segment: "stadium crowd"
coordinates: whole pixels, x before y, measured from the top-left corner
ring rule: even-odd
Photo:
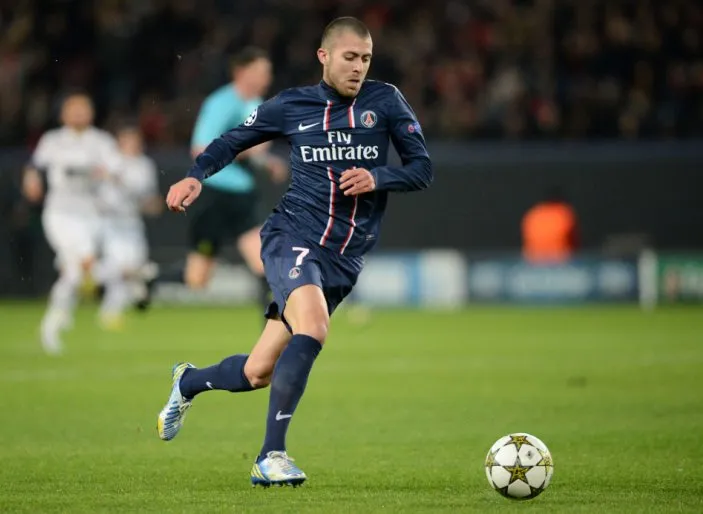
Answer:
[[[321,27],[335,15],[358,15],[372,28],[375,58],[370,76],[397,84],[417,111],[428,137],[538,139],[623,138],[631,139],[703,136],[703,8],[697,0],[472,0],[261,0],[237,3],[227,0],[66,0],[47,3],[36,0],[0,0],[0,144],[30,146],[46,128],[54,125],[58,103],[67,91],[82,87],[96,99],[99,124],[107,127],[126,116],[137,116],[149,143],[166,146],[186,144],[202,98],[211,90],[229,79],[226,61],[231,51],[246,44],[258,45],[272,53],[276,76],[272,90],[319,81],[319,66],[314,56]]]

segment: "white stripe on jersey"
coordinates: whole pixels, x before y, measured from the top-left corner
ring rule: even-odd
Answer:
[[[352,211],[350,215],[350,225],[347,236],[340,250],[340,254],[343,254],[352,238],[354,231],[356,227],[356,223],[355,219],[358,203],[358,195],[354,195],[354,203]]]
[[[355,128],[355,119],[354,106],[356,101],[356,97],[350,106],[349,105],[348,112],[348,116],[349,128]]]
[[[328,176],[330,183],[330,192],[329,199],[328,220],[325,231],[322,236],[319,243],[321,246],[325,246],[326,242],[331,234],[334,223],[335,205],[335,201],[336,187],[333,172],[331,167],[327,167]]]
[[[327,105],[324,111],[323,118],[323,130],[327,131],[328,129],[329,131],[330,123],[330,118],[332,102],[329,100],[327,100]]]

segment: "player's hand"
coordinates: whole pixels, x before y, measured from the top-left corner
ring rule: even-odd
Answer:
[[[44,195],[44,186],[39,172],[33,168],[29,168],[24,171],[22,188],[24,196],[27,198],[30,203],[39,203],[42,199]]]
[[[357,195],[374,191],[376,186],[374,177],[367,169],[361,168],[352,168],[342,172],[340,179],[340,187],[344,192],[344,196]]]
[[[166,203],[169,210],[176,212],[185,212],[186,208],[190,206],[198,197],[202,190],[202,183],[195,178],[191,177],[187,177],[172,185],[169,190],[166,199]]]

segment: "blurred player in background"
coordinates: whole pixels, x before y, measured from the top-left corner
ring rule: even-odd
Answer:
[[[102,256],[95,274],[105,288],[100,311],[100,319],[104,328],[115,329],[122,327],[124,309],[140,296],[144,296],[144,281],[154,277],[145,276],[149,271],[147,237],[142,215],[158,215],[162,209],[162,203],[158,191],[158,175],[154,162],[145,155],[142,136],[138,128],[129,125],[118,131],[117,138],[122,160],[120,171],[108,180],[103,181],[98,190],[98,198],[101,215]]]
[[[250,472],[253,485],[298,485],[306,480],[306,475],[286,453],[286,436],[289,424],[304,393],[310,371],[327,338],[331,315],[354,287],[364,262],[364,255],[375,246],[390,192],[410,192],[428,188],[434,175],[421,128],[410,106],[395,86],[365,79],[372,59],[372,41],[367,27],[358,19],[346,17],[333,20],[325,29],[317,55],[324,72],[318,85],[287,89],[261,105],[240,125],[213,141],[198,157],[186,178],[172,186],[166,198],[170,210],[185,211],[203,190],[201,182],[216,173],[241,152],[263,142],[284,136],[290,142],[291,185],[261,230],[263,262],[273,298],[265,313],[268,321],[250,355],[235,354],[210,367],[196,368],[190,363],[180,363],[173,368],[171,394],[156,423],[160,438],[173,440],[182,426],[184,416],[195,396],[209,390],[243,392],[271,385],[264,442]],[[402,166],[388,166],[388,151],[391,140],[401,158]]]
[[[83,94],[72,94],[64,100],[61,110],[61,127],[47,132],[42,136],[33,154],[30,166],[25,171],[23,185],[25,195],[30,201],[38,202],[45,198],[42,219],[45,235],[55,253],[59,276],[50,293],[48,309],[41,323],[41,336],[43,347],[47,353],[56,354],[62,351],[61,331],[70,327],[79,288],[85,275],[91,272],[99,245],[100,220],[96,199],[97,188],[103,180],[109,180],[120,170],[121,158],[114,138],[109,134],[92,126],[94,113],[91,99]],[[46,192],[45,183],[42,173],[46,174]]]
[[[185,269],[179,268],[162,274],[155,282],[183,282],[192,289],[200,289],[207,286],[213,274],[216,259],[223,245],[231,240],[235,240],[239,251],[248,267],[260,282],[260,301],[266,305],[270,298],[260,254],[260,230],[264,217],[253,171],[260,169],[270,174],[273,181],[279,183],[285,181],[288,175],[286,163],[281,159],[269,153],[267,144],[262,144],[238,155],[236,161],[230,163],[219,173],[204,182],[205,187],[199,206],[188,213],[190,252],[187,257]],[[272,66],[268,56],[263,50],[253,47],[244,49],[232,59],[232,82],[219,88],[206,99],[200,111],[193,133],[191,150],[193,158],[197,157],[210,142],[225,132],[243,122],[251,111],[260,104],[272,81]]]

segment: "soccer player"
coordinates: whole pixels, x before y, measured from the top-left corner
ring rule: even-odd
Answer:
[[[284,182],[289,174],[284,161],[268,152],[268,144],[262,144],[238,155],[235,161],[228,163],[218,174],[208,178],[203,183],[205,188],[198,206],[190,214],[189,240],[191,248],[186,261],[185,269],[179,268],[158,278],[156,282],[168,281],[183,282],[191,288],[200,289],[207,286],[214,270],[215,260],[223,244],[230,239],[236,240],[238,249],[248,267],[260,280],[260,301],[266,305],[270,298],[260,254],[261,249],[260,230],[263,219],[259,196],[252,171],[259,169],[269,173],[274,182]],[[200,111],[192,137],[191,153],[195,159],[204,149],[206,145],[226,131],[242,123],[253,109],[260,104],[272,80],[271,62],[263,50],[253,47],[244,49],[232,59],[232,82],[219,88],[206,99]],[[146,307],[149,302],[143,302],[140,307]]]
[[[214,366],[198,369],[188,362],[173,366],[171,395],[158,417],[158,434],[164,440],[174,439],[195,396],[210,389],[244,392],[271,385],[264,443],[252,468],[251,480],[254,485],[301,484],[307,477],[286,453],[286,432],[305,389],[312,366],[327,337],[330,316],[355,285],[363,264],[363,256],[375,245],[389,193],[416,191],[429,187],[433,177],[431,162],[415,115],[396,86],[365,79],[372,58],[372,39],[366,26],[354,17],[336,18],[325,28],[317,55],[324,71],[319,85],[287,89],[261,105],[240,125],[212,142],[201,154],[184,179],[171,186],[167,196],[169,210],[186,211],[201,193],[203,179],[212,175],[247,148],[281,136],[289,140],[292,179],[290,187],[262,228],[262,255],[266,273],[274,298],[266,313],[268,321],[250,355],[232,355]],[[387,157],[390,140],[400,155],[402,166],[388,166]]]
[[[44,183],[40,171],[46,171],[47,188],[42,219],[45,235],[55,253],[60,275],[51,290],[48,309],[41,323],[41,336],[44,349],[47,353],[54,354],[61,353],[62,347],[60,332],[72,325],[72,316],[79,288],[85,274],[90,272],[95,259],[99,238],[100,225],[96,200],[96,190],[101,181],[109,178],[120,170],[121,160],[114,137],[92,125],[94,113],[91,98],[82,94],[72,94],[62,103],[61,114],[62,127],[46,132],[41,138],[33,154],[31,164],[25,172],[23,188],[25,194],[30,201],[40,201],[44,195]]]
[[[144,286],[144,272],[148,264],[148,248],[142,214],[155,215],[161,211],[162,204],[158,194],[158,177],[155,163],[144,152],[142,135],[137,127],[127,126],[118,131],[117,139],[122,161],[120,172],[102,183],[98,189],[98,199],[101,216],[102,258],[99,263],[97,274],[106,287],[100,310],[100,320],[104,328],[112,329],[121,328],[125,309]]]

